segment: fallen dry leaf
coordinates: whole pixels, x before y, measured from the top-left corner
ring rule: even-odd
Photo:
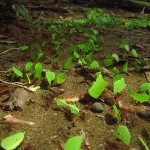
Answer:
[[[29,121],[27,121],[20,119],[16,118],[9,114],[10,115],[7,115],[2,118],[6,119],[3,121],[6,123],[13,124],[22,123],[20,124],[34,125],[34,123]]]
[[[150,72],[148,71],[146,72],[145,73],[146,77],[149,83],[150,81]]]

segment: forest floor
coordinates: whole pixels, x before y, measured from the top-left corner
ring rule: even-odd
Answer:
[[[119,101],[123,106],[122,111],[120,105],[121,116],[121,120],[117,121],[113,108],[113,104],[118,105],[113,90],[113,86],[112,77],[102,71],[103,77],[108,83],[105,92],[105,98],[98,98],[97,100],[89,96],[85,96],[92,84],[96,79],[95,73],[82,69],[84,65],[79,64],[79,59],[75,58],[73,51],[69,49],[71,45],[85,44],[89,39],[84,34],[92,35],[94,34],[96,38],[96,50],[93,51],[91,61],[96,61],[111,72],[114,66],[121,72],[125,63],[129,61],[129,68],[133,67],[138,64],[131,52],[132,47],[136,50],[139,55],[140,62],[145,58],[147,67],[150,63],[150,29],[146,27],[125,28],[124,19],[122,19],[122,25],[106,25],[88,24],[84,25],[75,23],[67,26],[65,24],[52,24],[45,21],[49,19],[64,21],[76,19],[84,19],[86,16],[79,6],[71,6],[65,5],[59,9],[58,5],[50,4],[43,7],[52,6],[48,9],[35,9],[39,2],[24,4],[29,11],[33,19],[34,25],[30,25],[21,19],[13,16],[4,19],[1,23],[0,46],[0,80],[2,81],[0,85],[0,117],[1,121],[0,128],[0,140],[14,133],[21,131],[25,133],[25,139],[17,150],[62,150],[67,139],[76,135],[86,135],[81,149],[86,150],[137,150],[144,149],[139,139],[140,135],[148,143],[150,139],[148,135],[150,131],[149,118],[139,116],[142,107],[149,110],[150,102],[140,103],[133,100],[129,95],[128,88],[139,93],[141,85],[148,82],[148,75],[150,70],[142,70],[138,73],[136,72],[120,73],[125,80],[126,86],[119,94]],[[14,66],[23,71],[27,62],[33,62],[34,66],[38,62],[42,64],[44,70],[52,71],[56,74],[65,72],[63,68],[68,57],[72,57],[72,63],[70,68],[66,72],[65,78],[62,84],[58,85],[56,81],[53,81],[51,87],[45,79],[45,73],[43,73],[40,79],[33,80],[33,75],[31,75],[32,82],[31,85],[40,86],[40,89],[35,92],[29,92],[29,99],[22,111],[6,110],[7,101],[8,97],[14,93],[15,89],[19,87],[20,82],[25,86],[29,87],[28,80],[20,77],[16,76],[11,80],[13,74],[12,67]],[[131,141],[129,145],[122,143],[115,135],[116,130],[119,125],[124,125],[128,127],[131,135]],[[76,105],[81,111],[77,114],[70,114],[69,110],[57,105],[55,99],[63,99]],[[25,124],[13,124],[5,123],[3,117],[10,114],[17,118],[34,122],[33,126]],[[130,18],[137,16],[137,13],[129,12],[118,9],[111,9],[106,10],[111,14],[121,18]],[[92,105],[97,101],[101,103],[104,109],[103,113],[96,113],[91,110]],[[118,54],[120,61],[113,60],[113,64],[107,68],[104,64],[104,59],[112,59],[112,54]],[[130,52],[119,48],[119,44],[124,41],[128,42],[130,48]],[[80,56],[90,63],[86,53],[79,52]],[[26,44],[29,48],[23,51],[18,48]],[[2,82],[15,83],[19,86],[13,86]],[[67,11],[62,8],[71,8]],[[61,42],[57,45],[52,42]],[[42,1],[40,7],[45,3]],[[56,11],[51,9],[57,7]],[[43,54],[37,58],[39,53]],[[64,37],[65,41],[62,40]]]

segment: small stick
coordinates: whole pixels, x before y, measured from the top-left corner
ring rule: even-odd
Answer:
[[[11,48],[9,49],[4,51],[0,53],[0,55],[4,54],[12,50],[19,50],[21,48]]]
[[[34,92],[32,90],[25,86],[17,83],[8,82],[1,79],[0,78],[0,82],[10,85],[11,85],[23,88],[29,91],[30,91]]]

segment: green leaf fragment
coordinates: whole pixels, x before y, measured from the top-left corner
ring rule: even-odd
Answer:
[[[66,62],[65,61],[64,69],[67,70],[71,67],[72,62],[72,58],[70,57],[69,56]]]
[[[76,106],[77,105],[69,104],[64,100],[60,99],[58,99],[57,101],[56,99],[57,105],[58,106],[66,106],[70,108],[71,112],[71,113],[76,114],[80,111],[79,110]]]
[[[66,74],[64,73],[60,73],[62,74],[58,74],[56,78],[57,79],[57,83],[59,84],[63,84],[62,83],[64,80]]]
[[[81,136],[76,136],[69,138],[66,143],[64,149],[65,150],[80,150],[81,145],[83,141],[83,137]]]
[[[127,73],[128,71],[128,62],[126,62],[123,67],[123,72]]]
[[[115,94],[120,92],[124,89],[126,85],[123,77],[122,79],[118,80],[115,82],[114,83],[114,92]]]
[[[140,87],[141,91],[146,92],[148,91],[150,94],[150,83],[147,82],[147,83],[142,84]]]
[[[51,83],[55,78],[55,73],[53,72],[48,71],[47,73],[46,71],[46,78],[49,84],[51,85]]]
[[[88,92],[93,98],[97,99],[101,94],[104,90],[108,82],[104,80],[101,73],[100,73],[96,80],[93,84],[92,86],[88,91]]]
[[[112,54],[112,56],[118,63],[119,61],[119,56],[116,54]]]
[[[30,70],[33,64],[32,62],[28,62],[26,65],[25,69],[27,73],[29,70]]]
[[[118,122],[121,118],[120,112],[116,105],[114,103],[113,107],[114,113],[115,111],[115,117],[117,118]]]
[[[20,77],[23,77],[23,73],[21,72],[22,71],[17,68],[13,66],[13,70],[16,75]]]
[[[29,47],[25,45],[23,46],[22,46],[19,48],[23,51],[28,49]]]
[[[116,134],[117,138],[119,138],[124,144],[129,145],[130,143],[130,133],[127,127],[122,125],[119,125],[117,129]]]
[[[104,65],[108,67],[112,65],[113,63],[112,59],[104,59]]]
[[[119,71],[115,66],[112,71],[114,74],[114,75],[118,75],[119,73]]]
[[[150,97],[147,93],[143,92],[144,93],[137,93],[129,89],[129,93],[132,98],[137,101],[142,103],[148,101],[149,101]]]
[[[99,67],[99,62],[98,61],[94,61],[89,65],[92,67]]]
[[[34,79],[39,79],[41,77],[42,71],[43,67],[42,69],[42,64],[41,63],[37,63],[35,66],[34,73]]]
[[[132,49],[132,55],[136,58],[138,58],[138,54],[136,50],[134,49]]]
[[[24,138],[24,133],[22,132],[18,132],[18,133],[11,135],[5,138],[1,141],[1,147],[6,150],[14,150],[15,149],[20,145]]]

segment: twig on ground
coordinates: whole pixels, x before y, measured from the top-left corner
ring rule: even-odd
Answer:
[[[10,85],[11,85],[23,88],[29,91],[33,91],[31,89],[23,85],[16,83],[8,82],[1,79],[0,78],[0,82]]]
[[[20,48],[11,48],[9,49],[4,51],[0,53],[0,55],[4,54],[12,50],[20,50]]]

